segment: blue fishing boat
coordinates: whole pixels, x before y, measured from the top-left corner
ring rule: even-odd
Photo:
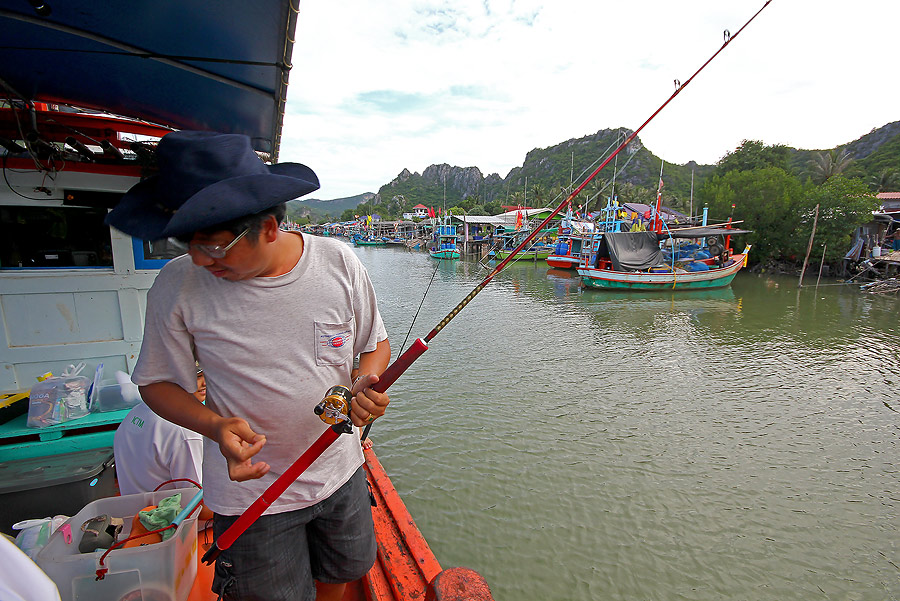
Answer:
[[[431,256],[438,259],[446,259],[451,260],[460,258],[460,252],[457,245],[458,236],[457,233],[457,226],[450,223],[450,217],[445,217],[440,224],[436,226],[434,233],[435,242],[429,251]]]
[[[362,237],[354,239],[354,246],[385,246],[386,242],[380,238],[376,238],[372,236]]]

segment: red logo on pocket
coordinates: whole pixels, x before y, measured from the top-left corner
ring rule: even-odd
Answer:
[[[340,336],[336,336],[330,339],[330,345],[335,348],[338,348],[344,345],[344,341],[343,337]]]

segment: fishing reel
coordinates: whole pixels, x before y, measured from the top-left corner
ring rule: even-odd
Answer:
[[[337,385],[330,388],[321,402],[315,406],[314,411],[324,423],[329,424],[337,433],[352,433],[352,423],[349,416],[351,407],[352,397],[351,391],[348,387],[341,385]]]

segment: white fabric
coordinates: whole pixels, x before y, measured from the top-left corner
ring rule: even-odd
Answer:
[[[114,439],[114,450],[117,479],[121,495],[153,491],[162,483],[175,478],[188,478],[202,484],[203,438],[200,434],[172,423],[158,416],[144,403],[140,402],[128,414],[117,429]],[[163,488],[172,488],[190,486],[186,483],[180,482]]]
[[[235,282],[220,279],[192,264],[189,255],[172,260],[162,269],[149,293],[143,345],[132,379],[138,385],[172,381],[191,393],[196,386],[193,347],[207,379],[207,405],[220,415],[246,418],[253,430],[267,436],[267,443],[253,461],[265,461],[272,469],[261,479],[238,483],[228,480],[226,461],[215,443],[207,438],[203,469],[204,501],[211,510],[224,515],[239,515],[328,428],[312,411],[330,387],[339,384],[349,385],[353,355],[373,351],[387,336],[365,268],[347,245],[335,240],[306,235],[301,258],[290,272],[276,277],[258,277]],[[264,513],[278,513],[310,506],[330,496],[362,465],[363,457],[357,436],[343,435]]]
[[[12,542],[6,536],[0,535],[0,601],[59,601],[60,597],[57,587],[49,577],[26,555]]]

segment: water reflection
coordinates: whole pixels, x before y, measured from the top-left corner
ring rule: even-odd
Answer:
[[[900,598],[896,528],[900,514],[898,495],[898,394],[897,299],[867,296],[852,288],[836,286],[797,290],[795,279],[740,273],[730,288],[682,293],[612,293],[581,289],[575,275],[538,264],[513,263],[435,338],[428,352],[393,386],[390,416],[373,431],[377,452],[443,565],[467,565],[485,574],[497,599],[576,600],[830,598],[868,600]],[[361,247],[358,251],[372,276],[395,350],[422,304],[412,335],[424,335],[489,272],[473,262],[436,262],[426,254]]]

